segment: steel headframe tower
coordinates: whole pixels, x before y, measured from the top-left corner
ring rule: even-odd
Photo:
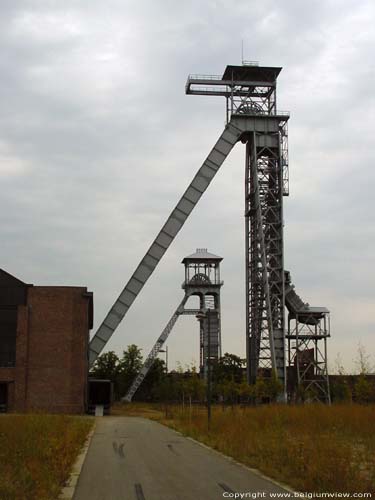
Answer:
[[[221,319],[220,290],[224,283],[220,279],[220,264],[222,257],[207,252],[207,249],[197,249],[196,253],[184,258],[182,262],[185,266],[185,280],[181,287],[185,290],[186,296],[199,296],[199,307],[200,311],[210,311],[209,315],[198,316],[200,327],[200,373],[207,379],[208,364],[212,359],[217,360],[221,357]]]
[[[143,381],[170,334],[178,319],[182,315],[195,315],[200,323],[200,372],[206,380],[208,376],[208,363],[221,357],[221,322],[220,289],[224,283],[220,279],[220,264],[222,258],[209,252],[205,249],[197,249],[196,253],[184,258],[182,262],[185,266],[185,279],[181,287],[185,292],[184,297],[153,346],[140,371],[135,378],[123,400],[130,402]],[[199,309],[185,308],[186,304],[191,296],[198,296],[200,300]]]
[[[248,381],[253,384],[259,376],[270,377],[274,372],[286,389],[285,322],[284,247],[283,242],[283,197],[289,194],[287,127],[289,114],[277,111],[276,94],[276,80],[282,68],[276,67],[261,67],[256,63],[245,63],[241,66],[227,66],[222,77],[218,76],[194,75],[189,76],[186,86],[186,93],[196,95],[224,96],[226,100],[226,117],[228,122],[235,118],[247,121],[246,132],[240,139],[246,144],[245,175],[245,220],[246,242],[246,324],[247,370]]]

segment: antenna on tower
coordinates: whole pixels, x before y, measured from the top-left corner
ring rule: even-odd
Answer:
[[[241,41],[241,62],[243,65],[244,57],[244,47],[243,38]]]

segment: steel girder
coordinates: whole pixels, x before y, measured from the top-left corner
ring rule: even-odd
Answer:
[[[253,384],[259,375],[271,377],[274,372],[285,387],[285,315],[284,311],[285,297],[283,250],[283,178],[282,155],[280,144],[279,131],[270,133],[255,131],[247,135],[246,146],[245,218],[246,236],[246,313],[248,380]]]

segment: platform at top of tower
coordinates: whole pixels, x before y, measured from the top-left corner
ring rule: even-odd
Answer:
[[[182,263],[187,263],[191,261],[198,261],[203,262],[214,261],[219,262],[223,260],[223,258],[214,254],[208,252],[206,248],[200,248],[202,249],[197,249],[195,253],[190,255],[186,257],[182,260]]]
[[[248,65],[243,65],[238,66],[232,65],[228,65],[223,73],[222,80],[231,81],[239,81],[243,82],[246,81],[257,82],[255,81],[264,82],[274,82],[277,78],[282,69],[281,67],[265,67],[253,65]]]

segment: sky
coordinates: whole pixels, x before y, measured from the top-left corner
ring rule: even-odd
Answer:
[[[375,227],[374,204],[375,183],[374,98],[375,60],[375,3],[371,0],[289,0],[237,1],[108,0],[104,1],[1,0],[0,33],[0,183],[1,267],[26,282],[41,285],[87,286],[94,293],[95,331],[221,133],[226,119],[224,98],[185,95],[184,88],[188,74],[222,74],[227,64],[241,64],[241,44],[244,59],[259,61],[261,65],[284,67],[278,79],[278,109],[289,111],[290,197],[284,199],[285,237],[285,267],[290,270],[299,295],[312,306],[326,306],[331,311],[330,368],[334,371],[338,354],[347,371],[354,371],[359,344],[363,346],[375,366],[374,340],[375,332]],[[131,343],[139,345],[146,356],[183,296],[183,257],[202,247],[222,257],[222,350],[245,357],[244,146],[238,143],[106,347],[120,354]],[[170,368],[199,362],[198,322],[191,316],[181,318],[168,340]]]

